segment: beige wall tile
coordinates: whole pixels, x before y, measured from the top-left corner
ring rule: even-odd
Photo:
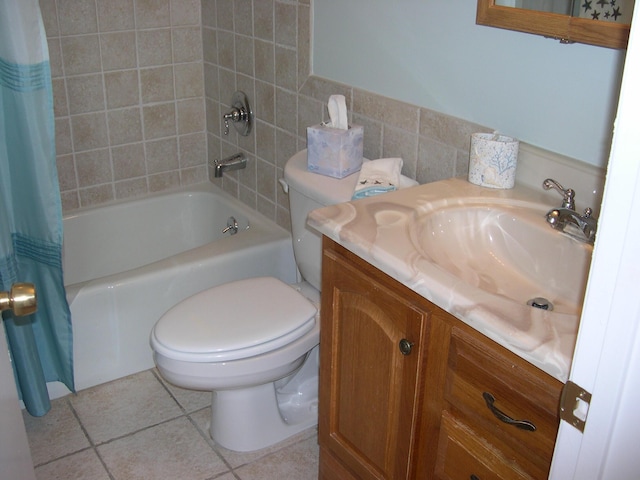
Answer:
[[[176,133],[175,103],[167,103],[162,104],[152,105],[143,107],[144,131],[145,139],[154,139],[177,134]]]
[[[134,0],[100,0],[96,1],[99,31],[104,32],[123,30],[130,30],[135,28],[134,15]]]
[[[255,3],[251,0],[235,0],[233,5],[234,9],[234,31],[239,34],[250,37],[253,36],[253,11],[252,4]]]
[[[53,78],[52,81],[52,85],[54,104],[54,116],[58,117],[65,116],[69,114],[66,91],[66,84],[64,78]]]
[[[277,86],[283,88],[288,89],[293,91],[297,91],[297,59],[295,50],[279,46],[276,46],[275,51],[275,59],[276,81]]]
[[[231,32],[218,30],[217,35],[217,59],[219,66],[233,70],[235,69],[235,48],[234,41],[235,35]]]
[[[72,115],[77,114],[99,111],[105,109],[105,101],[104,94],[103,79],[101,74],[93,74],[91,75],[72,77],[67,78],[66,84],[67,86],[69,110]]]
[[[145,104],[170,101],[174,99],[173,66],[165,66],[163,67],[149,68],[140,70],[140,86],[142,102]]]
[[[140,98],[138,84],[138,70],[124,70],[121,71],[105,73],[104,76],[106,99],[106,104],[108,109],[130,106],[139,104]]]
[[[165,29],[143,30],[137,32],[138,63],[140,67],[163,65],[168,65],[172,63],[171,29]]]
[[[216,0],[201,0],[201,8],[202,22],[203,26],[215,28],[217,23]]]
[[[59,36],[59,31],[58,24],[56,3],[49,0],[39,0],[40,9],[42,13],[43,22],[45,29],[47,37]]]
[[[179,165],[178,161],[177,140],[174,136],[173,138],[163,139],[146,143],[146,158],[147,170],[149,174],[154,174],[168,171],[178,169]]]
[[[271,83],[274,83],[275,79],[275,60],[274,43],[256,39],[254,43],[254,52],[255,50],[254,63],[255,73],[256,79]]]
[[[217,21],[216,28],[226,30],[231,32],[234,30],[233,5],[234,0],[217,0],[216,3],[217,8],[216,11]]]
[[[110,70],[117,70],[134,68],[137,66],[136,47],[136,39],[135,32],[128,31],[126,32],[106,33],[100,35],[100,42],[103,68],[105,71]]]
[[[235,63],[237,72],[252,76],[254,75],[254,43],[252,38],[239,35],[235,35]]]
[[[138,177],[142,177],[146,175],[146,167],[144,147],[142,143],[136,143],[112,148],[111,152],[113,165],[114,177],[116,181]]]
[[[100,63],[98,35],[83,35],[85,36],[65,37],[61,38],[62,60],[63,58],[64,71],[66,75],[75,75],[100,72],[102,68]]]
[[[195,134],[182,135],[178,137],[179,145],[179,158],[181,171],[190,167],[201,166],[206,166],[207,158],[207,150],[206,135],[204,132],[194,133]]]
[[[70,153],[73,151],[73,146],[71,134],[71,126],[69,117],[60,117],[55,119],[55,131],[56,153],[58,155]]]
[[[257,162],[257,192],[262,196],[273,202],[276,202],[276,169],[274,165],[258,159]]]
[[[287,3],[276,1],[275,6],[275,40],[277,44],[293,47],[296,47],[297,43],[297,5],[291,3]]]
[[[108,142],[106,118],[106,114],[103,112],[99,113],[93,113],[71,116],[72,136],[74,151],[78,152],[88,150],[96,149],[108,146]]]
[[[135,17],[137,28],[152,28],[168,26],[170,25],[170,7],[169,0],[135,0]]]
[[[65,0],[57,2],[59,26],[61,35],[74,35],[92,33],[97,33],[97,26],[96,5],[95,0]]]
[[[191,27],[172,28],[173,59],[175,63],[191,62],[196,61],[202,58],[202,34],[200,26],[193,26]]]
[[[179,172],[175,171],[151,175],[150,174],[148,178],[149,190],[151,192],[157,192],[179,187],[180,185],[180,177]]]
[[[115,199],[124,199],[136,197],[149,193],[146,176],[141,178],[135,178],[117,182],[114,184],[115,190]]]
[[[205,117],[204,104],[203,100],[199,98],[196,98],[177,102],[178,126],[178,134],[185,134],[205,131]]]
[[[56,159],[57,173],[61,192],[62,191],[72,190],[77,189],[78,184],[77,183],[75,168],[75,163],[72,155],[59,155]]]
[[[112,181],[112,173],[109,150],[107,149],[99,149],[76,154],[75,159],[79,187],[86,187],[95,185],[108,183]]]
[[[61,44],[59,38],[48,38],[48,45],[50,65],[52,78],[60,77],[64,75],[63,69],[62,50]]]
[[[170,0],[171,18],[171,23],[173,26],[186,25],[199,25],[201,16],[201,4],[200,0]]]
[[[109,130],[110,145],[119,145],[143,141],[140,109],[139,107],[129,108],[109,111],[107,115]]]
[[[254,37],[273,42],[274,40],[274,22],[273,18],[274,12],[274,0],[264,0],[262,1],[254,1]]]
[[[179,64],[174,66],[175,88],[176,99],[181,99],[193,97],[198,97],[202,99],[204,95],[204,88],[203,67],[201,63],[192,62],[194,63]]]
[[[205,62],[217,63],[218,54],[217,43],[217,39],[216,30],[209,28],[203,28],[202,34],[203,42],[203,57]]]

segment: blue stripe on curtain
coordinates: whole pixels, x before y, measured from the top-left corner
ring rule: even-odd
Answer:
[[[24,317],[15,317],[9,312],[3,312],[5,328],[11,353],[18,389],[29,413],[35,416],[42,416],[51,408],[45,382],[60,381],[74,392],[71,319],[64,288],[62,272],[62,215],[55,157],[53,102],[49,59],[32,63],[6,60],[0,56],[0,289],[9,290],[14,282],[30,282],[36,285],[38,308],[37,313]],[[2,9],[25,9],[24,15],[38,14],[25,24],[40,29],[19,32],[22,37],[5,43],[35,42],[37,47],[32,50],[47,49],[37,3],[20,0],[20,3],[0,4],[0,24],[12,21]],[[9,29],[0,27],[0,43],[6,33]],[[20,29],[12,28],[12,36]]]

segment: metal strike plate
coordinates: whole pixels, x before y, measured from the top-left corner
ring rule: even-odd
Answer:
[[[584,432],[588,411],[592,395],[581,387],[571,381],[567,381],[562,391],[560,403],[560,418],[570,424],[581,432]]]

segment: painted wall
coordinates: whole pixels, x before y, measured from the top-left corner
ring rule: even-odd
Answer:
[[[490,127],[537,146],[601,167],[607,163],[625,52],[580,44],[564,45],[544,37],[475,25],[476,1],[469,0],[323,0],[313,2],[313,70],[314,74]]]

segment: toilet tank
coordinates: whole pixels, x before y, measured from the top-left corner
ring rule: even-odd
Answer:
[[[307,150],[302,150],[289,159],[285,166],[284,177],[288,190],[294,253],[297,265],[303,278],[320,291],[321,275],[321,235],[306,225],[307,214],[311,211],[321,207],[349,201],[353,194],[358,177],[358,172],[342,179],[338,179],[310,172],[307,168]]]

